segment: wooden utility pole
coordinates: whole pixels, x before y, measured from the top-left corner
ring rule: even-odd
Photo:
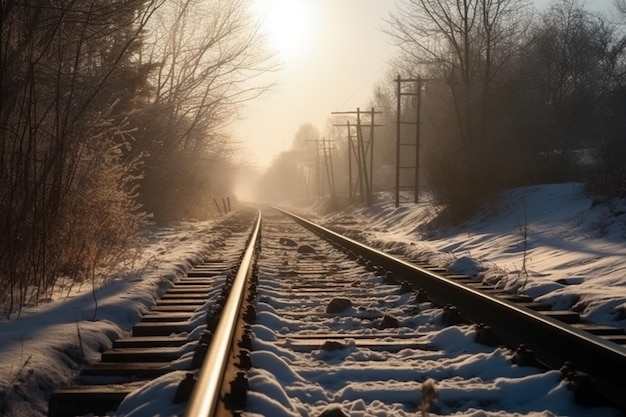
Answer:
[[[348,152],[348,193],[349,197],[351,198],[355,195],[355,191],[353,189],[353,185],[358,187],[360,182],[357,176],[357,182],[358,183],[354,184],[353,177],[353,170],[352,166],[353,156],[355,161],[359,162],[359,156],[356,151],[356,147],[353,141],[354,136],[352,133],[352,127],[357,127],[349,122],[351,121],[346,121],[347,132]],[[340,127],[345,125],[335,124],[332,126],[336,126]]]
[[[397,86],[397,97],[396,120],[396,162],[395,203],[395,207],[398,208],[399,206],[400,190],[400,165],[401,147],[400,149],[401,141],[401,83],[402,81],[399,74],[396,80]]]
[[[349,196],[350,200],[353,196],[352,183],[352,148],[353,148],[350,122],[348,121],[347,120],[348,136],[348,166],[349,188]]]
[[[331,196],[334,197],[336,196],[335,182],[334,171],[332,156],[332,146],[330,146],[330,142],[329,140],[328,157],[329,164],[330,170],[330,175],[332,186]]]
[[[374,158],[374,123],[375,111],[373,106],[370,112],[370,126],[371,124],[370,131],[369,145],[370,153],[370,178],[369,182],[370,186],[370,197],[373,196],[373,191],[374,189],[373,184]]]
[[[421,144],[420,140],[421,122],[421,101],[422,79],[418,77],[417,85],[417,89],[416,118],[416,135],[415,158],[415,167],[414,190],[414,203],[419,203],[419,180],[420,158],[420,148]]]
[[[359,153],[359,158],[361,163],[359,167],[362,172],[363,188],[364,186],[366,200],[368,204],[371,204],[371,191],[369,187],[369,181],[367,167],[367,157],[363,139],[361,120],[360,116],[361,114],[360,108],[357,108],[357,141]]]
[[[330,144],[327,148],[325,136],[322,139],[322,146],[324,161],[325,169],[328,182],[329,192],[331,197],[335,197],[334,177],[333,175],[332,160]]]
[[[421,98],[421,92],[424,81],[429,81],[420,77],[413,79],[402,79],[399,74],[396,79],[397,87],[397,101],[396,128],[397,132],[396,139],[396,175],[395,204],[396,208],[399,207],[400,199],[400,189],[408,187],[402,187],[400,183],[400,170],[403,168],[410,168],[414,169],[414,200],[415,204],[419,202],[419,185],[420,153]],[[416,122],[402,121],[402,96],[412,96],[417,97],[416,108]],[[401,146],[415,146],[415,163],[414,167],[407,166],[403,167],[400,160],[401,154]],[[401,143],[401,124],[415,125],[415,143]],[[415,92],[402,92],[402,82],[407,82],[414,83],[415,87]]]
[[[316,186],[317,200],[321,199],[321,187],[322,185],[320,168],[319,147],[319,139],[317,137],[313,140],[306,139],[305,142],[310,143],[314,143],[315,155],[314,163],[315,169]]]
[[[373,107],[371,112],[362,112],[358,107],[356,111],[338,112],[332,112],[333,115],[343,114],[348,115],[356,115],[357,120],[356,129],[356,135],[357,143],[355,148],[352,144],[352,137],[350,129],[350,122],[347,123],[348,128],[349,162],[349,169],[350,195],[352,192],[351,151],[354,151],[356,161],[358,170],[358,176],[357,180],[360,191],[361,200],[371,204],[373,193],[372,185],[373,157],[373,149],[374,127],[380,126],[374,124],[373,116],[382,112],[376,112]],[[362,132],[361,117],[362,113],[371,113],[370,125],[371,127],[370,136],[370,140],[367,146],[365,146]],[[368,174],[368,151],[370,154],[370,159],[369,176]]]
[[[332,164],[332,148],[329,140],[327,146],[327,140],[323,137],[320,141],[319,137],[314,140],[307,140],[307,142],[315,142],[315,164],[317,187],[317,199],[320,199],[324,193],[323,186],[324,188],[324,174],[327,180],[329,193],[333,198],[336,194],[335,190],[334,171]],[[323,168],[320,166],[323,162]]]
[[[320,167],[319,154],[318,149],[319,145],[318,144],[319,140],[317,137],[314,142],[315,142],[315,161],[316,181],[317,199],[318,201],[321,197],[321,187],[322,185]]]

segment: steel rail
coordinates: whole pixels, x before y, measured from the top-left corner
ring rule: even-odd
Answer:
[[[252,272],[255,249],[260,232],[261,224],[261,213],[259,209],[257,216],[257,220],[237,273],[225,305],[197,379],[185,412],[185,417],[206,417],[214,415],[218,407],[224,378],[224,374],[228,361],[244,296],[244,292],[248,276]]]
[[[410,282],[425,291],[429,299],[440,305],[452,304],[456,306],[462,316],[475,323],[485,323],[492,327],[494,335],[506,344],[513,347],[522,344],[533,350],[536,358],[553,369],[558,369],[567,361],[571,362],[574,369],[591,375],[599,388],[612,398],[616,395],[621,398],[626,390],[626,348],[565,323],[503,299],[492,297],[483,293],[353,240],[284,210],[276,208],[310,230],[329,240],[336,242],[392,272],[396,278]],[[626,405],[626,400],[622,399],[621,407]]]

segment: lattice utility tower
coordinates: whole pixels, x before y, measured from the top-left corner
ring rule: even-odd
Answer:
[[[400,189],[414,189],[414,203],[419,202],[420,138],[420,128],[421,122],[420,118],[421,108],[421,93],[423,85],[428,80],[420,77],[416,78],[402,79],[399,74],[396,79],[397,87],[397,107],[396,120],[397,126],[396,133],[396,175],[395,198],[395,208],[399,207],[400,201]],[[416,121],[402,121],[402,96],[411,96],[416,97]],[[401,146],[413,146],[415,149],[415,166],[402,166],[401,161]],[[401,129],[402,125],[415,125],[415,143],[401,143]],[[401,169],[414,169],[414,186],[403,186],[400,181],[401,177]],[[414,87],[413,91],[405,92],[402,89],[402,83],[413,83]]]

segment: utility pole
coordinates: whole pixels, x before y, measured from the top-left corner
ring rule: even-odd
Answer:
[[[359,153],[359,158],[361,162],[360,168],[362,171],[363,186],[365,190],[365,194],[368,205],[371,204],[371,191],[369,187],[369,181],[367,167],[367,157],[363,139],[361,120],[360,116],[361,114],[360,108],[357,107],[357,141]]]
[[[370,117],[371,126],[370,129],[370,138],[369,142],[370,154],[370,195],[373,196],[373,191],[374,189],[373,184],[374,158],[374,122],[375,112],[374,107],[371,108]]]
[[[356,115],[357,120],[356,129],[356,136],[357,142],[356,147],[353,146],[352,141],[351,127],[350,122],[347,122],[348,129],[349,161],[349,171],[350,193],[352,193],[351,163],[352,151],[354,152],[358,170],[358,176],[357,181],[359,185],[361,200],[371,204],[373,193],[372,185],[373,157],[373,149],[374,127],[380,126],[374,124],[373,116],[382,112],[376,112],[373,107],[371,112],[362,112],[358,107],[356,111],[336,112],[332,112],[333,115]],[[362,132],[361,117],[361,113],[371,113],[370,124],[371,129],[370,134],[370,140],[367,146],[365,146]],[[370,154],[370,158],[369,176],[367,167],[368,159],[368,151]]]
[[[403,168],[414,168],[409,166],[405,167],[401,166],[401,146],[415,146],[414,187],[414,202],[419,203],[419,185],[420,153],[421,98],[421,92],[424,81],[430,81],[419,76],[414,79],[402,79],[399,74],[396,79],[397,87],[397,98],[396,131],[396,177],[395,200],[395,208],[399,207],[400,197],[400,189],[403,188],[400,183],[400,170]],[[410,96],[417,97],[416,108],[416,122],[402,121],[402,96]],[[401,143],[401,128],[402,124],[415,125],[415,144],[407,143]],[[402,87],[403,82],[415,83],[415,92],[403,92]]]
[[[356,125],[351,124],[349,120],[346,123],[347,130],[348,152],[348,179],[349,197],[351,198],[357,193],[352,187],[359,187],[360,185],[359,177],[357,175],[356,184],[354,184],[353,177],[353,170],[352,165],[353,157],[358,166],[360,165],[360,161],[359,154],[356,150],[357,148],[353,141],[356,136],[352,134],[352,127],[356,127]],[[337,124],[332,125],[335,126],[340,127],[345,125]]]
[[[331,197],[335,197],[334,177],[333,175],[332,160],[330,144],[327,148],[325,136],[322,139],[322,146],[324,161],[325,169],[328,182],[329,192]]]
[[[330,175],[332,186],[331,196],[334,197],[336,196],[335,182],[334,171],[332,156],[332,145],[331,147],[330,142],[329,140],[328,156],[330,171]]]
[[[329,140],[327,146],[327,141],[324,137],[320,140],[318,136],[315,140],[308,140],[305,142],[310,142],[315,144],[315,165],[317,188],[317,199],[319,200],[324,194],[324,174],[326,177],[328,184],[329,195],[333,198],[336,194],[335,190],[334,171],[332,164],[332,148]],[[321,169],[322,159],[324,167]]]
[[[348,121],[347,120],[348,136],[348,166],[349,188],[349,196],[350,200],[353,196],[352,183],[352,148],[353,148],[350,122]]]
[[[322,182],[320,177],[321,175],[320,168],[319,153],[318,148],[319,150],[319,139],[317,137],[313,140],[306,139],[305,142],[310,143],[314,143],[315,154],[315,158],[313,162],[315,167],[316,188],[317,194],[317,200],[321,199],[321,188]]]
[[[420,149],[421,141],[420,143],[421,120],[421,99],[422,81],[421,77],[418,77],[417,86],[416,121],[416,135],[415,158],[414,198],[414,203],[419,203],[419,180],[420,158]]]
[[[396,172],[395,203],[395,207],[398,208],[399,206],[400,190],[400,159],[401,151],[400,149],[401,133],[401,84],[402,80],[398,74],[396,81],[397,85],[397,97],[396,120]]]

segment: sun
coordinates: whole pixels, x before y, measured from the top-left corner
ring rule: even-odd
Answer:
[[[315,34],[315,11],[313,7],[314,1],[308,0],[256,0],[257,7],[261,12],[262,31],[266,34],[269,47],[278,54],[281,60],[289,61],[306,52]]]

